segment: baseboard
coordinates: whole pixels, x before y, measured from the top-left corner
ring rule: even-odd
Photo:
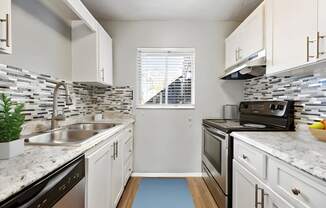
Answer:
[[[190,177],[202,177],[202,173],[201,172],[183,173],[140,173],[134,172],[136,173],[132,173],[132,177],[149,177],[166,178],[173,178]]]

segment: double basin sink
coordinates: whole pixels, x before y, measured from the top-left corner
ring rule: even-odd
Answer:
[[[50,131],[34,136],[25,139],[25,143],[33,145],[52,145],[56,146],[61,145],[79,145],[85,142],[102,131],[115,127],[120,124],[110,123],[77,123],[79,124],[74,124],[58,129]]]

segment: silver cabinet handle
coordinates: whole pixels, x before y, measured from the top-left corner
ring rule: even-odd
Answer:
[[[103,67],[101,71],[102,73],[102,81],[104,81],[104,69]]]
[[[10,47],[9,39],[10,33],[9,35],[10,29],[9,30],[10,25],[9,14],[6,14],[6,18],[4,19],[0,19],[0,22],[6,22],[6,37],[5,39],[1,39],[0,41],[2,42],[6,42],[6,46],[9,47]]]
[[[115,158],[118,158],[118,140],[116,143],[116,154]]]
[[[112,159],[115,160],[114,156],[115,158],[115,143],[112,145],[111,146],[113,149],[113,154],[111,156]]]
[[[324,36],[320,35],[320,32],[317,32],[317,59],[321,58],[320,57],[320,55],[324,55],[326,53],[324,52],[320,52],[320,40],[325,38],[326,36]]]
[[[312,40],[311,41],[309,36],[307,36],[306,47],[307,47],[306,51],[307,49],[306,54],[307,52],[307,62],[311,61],[310,60],[310,58],[314,58],[314,56],[311,56],[310,53],[310,44],[315,42]]]
[[[258,200],[258,186],[256,183],[255,188],[255,208],[258,208],[259,203]]]
[[[255,208],[258,208],[259,204],[261,208],[264,208],[265,204],[265,196],[269,195],[267,194],[266,194],[263,188],[259,188],[257,184],[255,186]],[[258,191],[261,191],[261,202],[258,202]]]

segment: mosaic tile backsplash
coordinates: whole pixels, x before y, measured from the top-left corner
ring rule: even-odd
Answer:
[[[10,95],[13,101],[25,104],[24,113],[26,116],[26,121],[45,120],[51,120],[53,104],[53,93],[56,83],[63,80],[57,79],[48,75],[34,73],[26,70],[10,66],[2,65],[0,63],[0,93],[4,93]],[[63,112],[66,118],[77,116],[83,116],[90,115],[96,112],[110,111],[115,112],[120,112],[126,114],[132,114],[133,90],[129,87],[105,87],[105,88],[90,86],[83,84],[67,82],[68,88],[73,101],[73,105],[67,106],[65,104],[64,90],[59,90],[58,107],[59,113]]]
[[[318,121],[322,119],[326,119],[326,73],[324,74],[320,74],[300,76],[272,77],[261,77],[255,78],[245,81],[244,88],[244,96],[245,100],[249,101],[262,100],[296,100],[296,121],[299,123],[311,124],[315,121]]]

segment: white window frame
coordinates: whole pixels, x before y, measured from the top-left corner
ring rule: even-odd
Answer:
[[[161,51],[162,52],[174,51],[179,52],[192,52],[194,58],[192,68],[192,73],[191,94],[191,104],[141,104],[139,103],[140,93],[139,89],[140,91],[139,74],[139,70],[137,60],[136,61],[136,70],[137,68],[136,77],[136,109],[186,109],[184,110],[191,109],[195,109],[195,75],[196,63],[195,58],[196,60],[196,52],[195,48],[137,48],[137,59],[138,57],[138,53],[139,51],[146,52],[157,52]]]

